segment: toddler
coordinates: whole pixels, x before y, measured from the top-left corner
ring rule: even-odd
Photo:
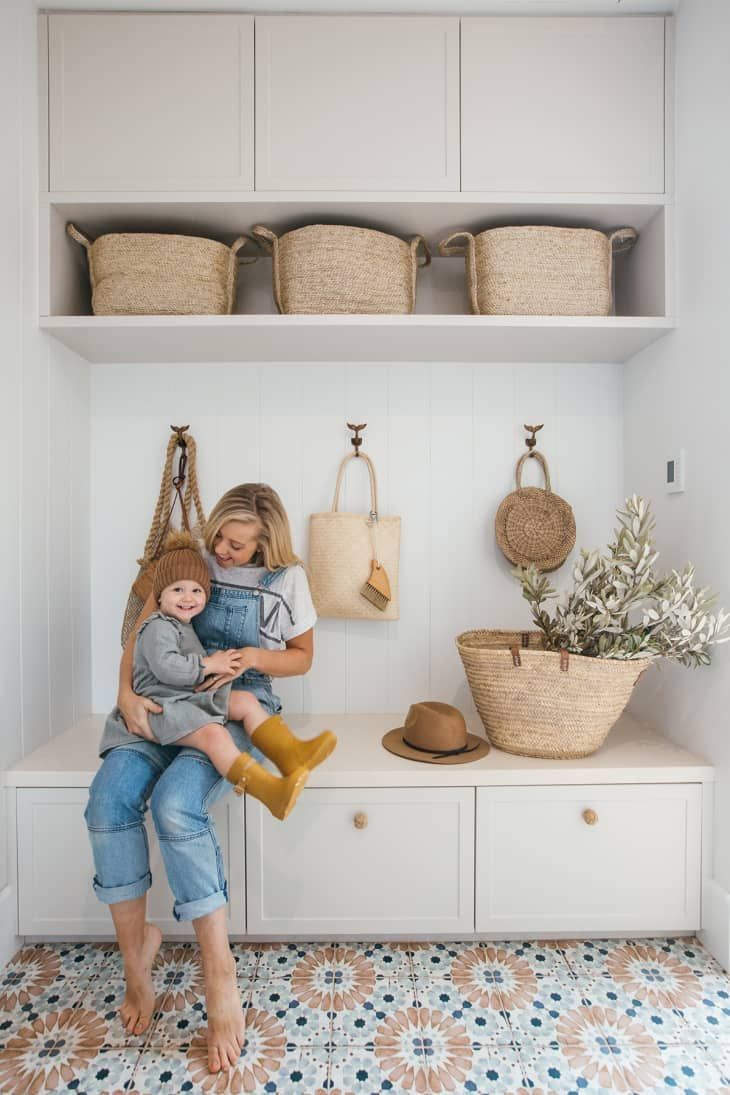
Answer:
[[[238,794],[248,793],[265,804],[274,816],[282,820],[290,813],[320,752],[330,752],[333,742],[315,739],[308,766],[299,765],[281,777],[273,776],[247,753],[241,753],[225,727],[226,719],[241,721],[249,736],[258,730],[258,737],[282,734],[292,735],[279,716],[270,716],[251,692],[232,690],[229,683],[213,691],[194,691],[208,675],[239,674],[239,659],[237,650],[220,650],[206,656],[190,621],[204,609],[211,592],[209,570],[189,533],[172,533],[156,567],[153,590],[159,609],[142,622],[136,637],[133,668],[133,691],[158,703],[164,710],[149,716],[151,730],[160,744],[192,747],[204,753],[222,776],[232,783]],[[117,707],[108,717],[104,735],[124,725]],[[328,730],[320,738],[335,738]]]

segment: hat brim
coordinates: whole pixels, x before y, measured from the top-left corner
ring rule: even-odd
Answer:
[[[440,755],[413,749],[403,741],[404,727],[398,727],[385,734],[382,739],[382,744],[385,749],[394,754],[410,760],[426,763],[444,765],[462,764],[475,761],[487,755],[490,750],[490,746],[486,739],[474,734],[467,734],[467,751],[454,755],[438,756]]]

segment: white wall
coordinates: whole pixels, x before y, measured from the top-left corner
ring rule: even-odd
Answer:
[[[119,653],[119,624],[154,505],[170,423],[189,424],[198,442],[203,503],[208,511],[222,492],[241,481],[267,481],[280,492],[292,522],[296,550],[306,555],[308,514],[329,508],[339,461],[349,448],[346,421],[368,422],[364,445],[376,463],[381,489],[381,512],[400,514],[403,519],[401,621],[390,623],[322,620],[317,626],[315,664],[307,677],[277,683],[288,711],[405,711],[412,701],[430,698],[471,706],[453,638],[468,627],[523,626],[530,614],[494,541],[493,517],[501,497],[513,488],[514,463],[524,448],[522,422],[545,422],[540,439],[554,472],[554,488],[574,505],[580,545],[595,546],[607,541],[622,494],[621,370],[618,366],[486,365],[212,365],[100,366],[92,375],[92,573],[94,710],[105,711],[114,701]],[[353,466],[347,486],[347,508],[365,508],[364,475],[358,484]],[[538,483],[536,466],[524,481]]]
[[[0,360],[2,364],[2,428],[0,434],[0,602],[3,620],[0,654],[0,967],[14,946],[15,899],[8,845],[10,794],[3,786],[5,769],[90,709],[90,670],[88,488],[89,389],[87,364],[37,331],[37,156],[36,25],[34,8],[25,0],[6,0],[0,7],[0,207],[4,213],[0,254]]]
[[[679,566],[689,559],[696,565],[700,580],[720,593],[720,603],[730,610],[730,569],[728,565],[730,518],[728,411],[730,404],[730,371],[727,348],[730,158],[727,112],[730,101],[730,7],[725,0],[693,0],[680,6],[676,24],[677,74],[677,143],[678,287],[679,326],[676,332],[627,363],[625,377],[625,488],[655,499],[659,541],[666,563]],[[727,725],[730,706],[730,648],[721,647],[711,668],[691,672],[677,668],[667,669],[639,694],[635,708],[651,717],[678,742],[697,750],[718,767],[715,873],[720,886],[730,891],[730,738]],[[667,495],[663,488],[664,462],[682,446],[687,452],[687,489],[683,495]]]

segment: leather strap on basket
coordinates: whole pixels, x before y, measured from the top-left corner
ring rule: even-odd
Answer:
[[[371,506],[369,513],[369,525],[371,532],[373,547],[373,560],[379,565],[380,563],[377,532],[378,516],[377,483],[375,469],[371,459],[364,453],[350,453],[341,462],[337,477],[331,512],[339,513],[339,502],[342,484],[347,466],[352,460],[363,461],[367,467],[370,483]]]
[[[255,225],[251,231],[252,235],[261,245],[266,252],[272,256],[272,267],[273,289],[275,301],[279,314],[284,314],[281,291],[279,264],[279,239],[273,231],[262,225]]]
[[[197,527],[201,531],[206,522],[197,479],[196,443],[193,437],[182,428],[173,428],[174,432],[168,442],[159,495],[142,557],[137,562],[144,567],[158,558],[170,525],[175,506],[180,505],[182,527],[191,532],[190,513],[194,507]],[[180,452],[176,473],[173,467],[176,452],[179,448]]]
[[[453,234],[439,244],[439,252],[442,257],[461,256],[465,257],[468,289],[472,314],[480,315],[477,294],[476,248],[474,235],[467,231],[460,231]],[[455,241],[460,239],[464,241],[461,245],[453,245]]]
[[[559,650],[560,660],[560,672],[568,672],[569,668],[570,656],[569,651],[565,649]],[[510,652],[512,659],[513,666],[519,669],[522,665],[522,660],[519,646],[514,645],[510,647]],[[526,644],[523,637],[523,647],[529,646],[529,636]]]
[[[523,489],[521,480],[524,467],[526,460],[531,459],[536,459],[540,464],[544,473],[545,485],[545,490],[551,493],[551,483],[548,465],[544,456],[539,451],[535,451],[523,454],[518,461],[516,467],[516,484],[517,490]]]

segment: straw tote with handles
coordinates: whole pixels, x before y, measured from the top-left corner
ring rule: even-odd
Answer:
[[[319,617],[382,620],[395,620],[399,618],[398,582],[401,518],[393,516],[380,517],[378,510],[376,473],[372,462],[366,454],[351,453],[344,458],[339,468],[331,512],[310,515],[309,576],[314,604]],[[364,464],[368,471],[371,496],[369,513],[339,513],[339,501],[345,469],[350,461]],[[382,567],[389,581],[391,597],[383,611],[371,603],[361,592],[375,571],[374,561]]]
[[[182,428],[171,427],[174,435],[169,439],[158,498],[142,557],[137,560],[140,569],[130,591],[122,624],[121,641],[124,646],[153,587],[155,568],[169,530],[175,505],[179,503],[181,511],[180,524],[188,532],[201,533],[206,521],[198,487],[196,463],[196,444],[194,438]],[[177,474],[173,474],[174,457],[178,447],[180,451]],[[190,514],[194,506],[196,517],[195,525],[191,528]]]
[[[543,455],[537,451],[523,454],[516,466],[516,489],[502,501],[496,514],[495,527],[497,542],[504,555],[513,564],[524,566],[534,563],[542,572],[553,571],[562,565],[575,544],[576,534],[575,518],[571,507],[564,499],[552,492],[548,465]],[[531,458],[538,460],[545,476],[545,489],[533,487],[522,487],[521,479],[525,461]]]

